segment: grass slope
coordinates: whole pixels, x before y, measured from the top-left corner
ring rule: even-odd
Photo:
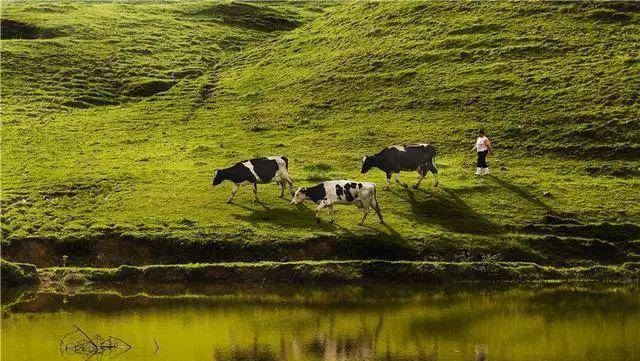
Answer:
[[[638,55],[640,8],[632,3],[442,3],[438,2],[330,3],[72,3],[68,4],[3,2],[3,18],[21,23],[22,39],[2,39],[2,237],[11,258],[54,265],[62,252],[70,253],[74,264],[113,264],[118,247],[100,247],[104,241],[125,241],[152,249],[165,241],[177,253],[186,250],[191,260],[262,259],[357,258],[476,260],[484,259],[533,260],[547,263],[622,262],[637,259],[640,249],[640,172],[639,81],[640,59]],[[438,145],[442,187],[432,191],[428,178],[419,192],[396,188],[379,194],[388,227],[369,219],[368,227],[357,227],[355,209],[339,208],[336,224],[315,225],[310,204],[296,209],[276,197],[276,186],[261,186],[264,205],[252,204],[249,190],[242,191],[231,206],[224,203],[231,185],[210,189],[212,170],[254,156],[282,154],[291,158],[291,172],[300,186],[331,178],[349,178],[385,182],[381,172],[359,175],[359,159],[388,145],[421,141]],[[479,179],[472,176],[473,157],[466,153],[476,128],[487,127],[497,151],[490,161],[495,176]],[[224,257],[204,253],[229,248],[239,250]],[[295,256],[277,251],[280,246],[302,250]],[[141,255],[132,264],[164,259]],[[415,175],[404,174],[404,181],[414,181]],[[355,242],[357,252],[346,252]],[[368,255],[367,244],[377,249]]]

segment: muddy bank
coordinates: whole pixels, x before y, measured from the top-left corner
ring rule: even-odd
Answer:
[[[0,259],[0,278],[2,287],[11,287],[31,285],[38,284],[40,280],[35,266],[30,264],[16,263],[5,261],[4,259]]]
[[[640,260],[640,227],[633,225],[620,225],[602,224],[592,225],[555,223],[550,221],[491,235],[471,235],[463,234],[431,235],[427,238],[404,238],[387,234],[355,236],[334,235],[292,239],[273,238],[253,240],[231,239],[203,236],[192,239],[179,237],[169,234],[132,234],[113,232],[88,238],[33,238],[13,239],[3,242],[3,257],[10,261],[32,263],[39,267],[64,266],[116,267],[124,264],[133,265],[230,262],[289,261],[371,259],[420,261],[475,262],[487,260],[511,262],[532,262],[543,265],[568,266],[580,266],[598,264],[618,264]]]
[[[537,265],[533,263],[507,262],[464,262],[458,263],[366,260],[359,261],[329,261],[237,263],[130,266],[121,266],[117,268],[47,268],[38,270],[43,283],[48,285],[65,284],[101,284],[194,283],[225,284],[234,283],[288,283],[311,284],[334,283],[395,283],[399,282],[432,284],[462,281],[550,281],[554,280],[567,281],[607,281],[611,282],[636,281],[640,279],[640,263],[628,263],[618,266],[600,266],[561,268]]]

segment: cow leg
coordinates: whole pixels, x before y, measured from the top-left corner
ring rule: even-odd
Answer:
[[[419,177],[416,183],[413,187],[414,189],[418,189],[421,182],[424,178],[426,174],[426,166],[424,165],[420,165],[417,171],[418,171]]]
[[[435,162],[433,158],[431,158],[427,164],[428,170],[432,173],[434,174],[434,187],[438,187],[439,183],[438,174],[438,170],[435,165]]]
[[[284,197],[285,183],[284,181],[281,181],[277,183],[280,185],[280,189],[281,188],[279,197],[282,198]]]
[[[252,185],[254,196],[255,197],[254,202],[259,203],[260,203],[260,201],[258,197],[258,192],[257,183],[252,183]]]
[[[320,222],[320,216],[319,214],[320,210],[329,205],[325,201],[321,201],[315,209],[315,216],[317,224],[321,223]]]
[[[330,208],[329,209],[330,219],[330,223],[334,223],[335,219],[334,217],[335,215],[333,204],[330,205],[326,207]]]
[[[233,185],[231,196],[227,199],[226,203],[231,203],[237,192],[239,187],[238,186],[235,182]]]
[[[295,195],[296,188],[295,187],[292,179],[287,173],[284,178],[284,179],[287,183],[289,185],[289,189],[292,196]]]
[[[386,183],[383,189],[384,190],[389,190],[390,187],[391,173],[387,173],[386,176]]]
[[[362,207],[363,213],[363,215],[359,223],[357,224],[362,225],[363,225],[368,214],[370,210],[370,208],[368,204]]]
[[[372,207],[375,211],[378,217],[379,217],[380,223],[384,223],[384,222],[377,199],[374,194],[373,198],[371,200],[371,205]]]
[[[280,178],[282,182],[283,188],[285,185],[285,181],[289,188],[290,192],[292,196],[295,195],[296,188],[295,187],[293,183],[293,181],[291,177],[286,169],[283,169],[279,171],[278,175]]]
[[[408,185],[400,180],[399,177],[399,173],[395,173],[394,176],[396,183],[397,183],[404,187],[404,188],[408,188]]]

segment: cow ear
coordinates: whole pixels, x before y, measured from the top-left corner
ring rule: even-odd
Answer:
[[[367,158],[366,154],[364,157],[363,155],[362,162],[362,163],[366,163],[365,162]]]
[[[306,187],[302,187],[301,189],[300,187],[300,192],[303,193],[307,192],[306,191]]]

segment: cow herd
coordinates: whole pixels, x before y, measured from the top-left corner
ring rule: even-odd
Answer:
[[[255,200],[259,202],[257,185],[274,182],[280,185],[280,198],[284,197],[285,188],[288,187],[293,197],[291,204],[296,205],[308,199],[317,205],[315,209],[316,222],[320,222],[320,210],[327,208],[333,221],[333,204],[352,204],[363,210],[363,214],[359,224],[363,224],[371,208],[375,211],[380,221],[384,223],[377,198],[375,183],[346,180],[334,180],[322,182],[312,187],[303,187],[296,190],[289,172],[289,159],[281,155],[272,157],[258,158],[239,162],[228,168],[215,170],[212,185],[215,186],[227,180],[233,183],[231,196],[227,199],[227,203],[231,203],[240,186],[251,185],[253,189]],[[391,145],[373,156],[365,156],[362,161],[361,173],[365,174],[372,168],[377,168],[386,173],[386,181],[385,190],[389,189],[391,177],[394,176],[396,182],[407,189],[408,185],[399,179],[398,174],[402,171],[418,171],[419,177],[413,188],[417,189],[427,172],[433,172],[435,179],[434,186],[438,187],[438,171],[435,165],[436,149],[428,144]]]

